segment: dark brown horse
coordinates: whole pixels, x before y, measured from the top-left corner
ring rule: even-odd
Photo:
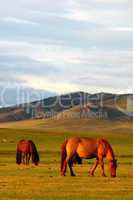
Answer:
[[[16,162],[19,166],[21,163],[24,164],[28,165],[31,157],[32,157],[32,163],[35,163],[33,164],[38,165],[39,161],[39,155],[37,151],[37,149],[35,145],[32,140],[21,140],[17,145],[16,161]]]
[[[89,172],[89,175],[93,176],[96,169],[99,163],[101,170],[101,175],[104,176],[105,176],[104,169],[104,164],[103,160],[106,156],[106,158],[109,162],[109,168],[111,177],[116,177],[116,174],[117,162],[114,155],[113,150],[111,146],[108,142],[108,141],[102,138],[97,139],[93,139],[81,137],[74,137],[67,140],[62,144],[61,149],[61,175],[65,176],[66,171],[67,167],[67,163],[69,165],[71,176],[75,176],[75,175],[72,168],[73,164],[73,159],[74,157],[77,158],[77,155],[82,161],[82,158],[87,159],[97,158],[93,166]]]

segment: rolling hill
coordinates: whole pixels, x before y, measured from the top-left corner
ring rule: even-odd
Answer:
[[[71,119],[75,118],[82,119],[80,118],[93,119],[111,119],[111,120],[127,118],[132,118],[133,114],[133,94],[127,94],[119,95],[108,93],[102,93],[90,94],[82,92],[74,92],[76,93],[72,93],[64,95],[51,97],[45,99],[39,100],[29,103],[19,104],[21,105],[11,107],[3,108],[0,109],[0,122],[4,122],[15,121],[30,119],[38,119],[45,118],[43,119],[52,118],[59,120],[64,119]]]

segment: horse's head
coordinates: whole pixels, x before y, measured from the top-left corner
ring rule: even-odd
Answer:
[[[34,163],[37,167],[39,163],[39,162],[37,159],[35,162],[34,160]]]
[[[113,159],[115,160],[111,160],[110,163],[109,168],[110,166],[110,171],[111,177],[116,177],[116,173],[117,165],[117,160]]]

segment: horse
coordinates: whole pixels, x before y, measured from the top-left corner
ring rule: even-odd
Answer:
[[[74,156],[78,163],[78,160],[87,159],[89,159],[96,158],[95,162],[91,169],[90,168],[89,174],[90,176],[94,176],[94,173],[99,163],[101,171],[101,176],[106,176],[104,170],[104,160],[105,156],[109,163],[110,177],[116,177],[117,159],[116,161],[115,156],[113,150],[111,146],[107,140],[103,138],[97,138],[77,137],[72,137],[72,138],[65,140],[63,144],[61,146],[61,175],[64,176],[65,176],[67,168],[67,163],[71,171],[70,172],[71,176],[75,176],[75,175],[72,168],[74,162],[73,161]],[[78,155],[78,159],[77,161],[77,157]]]
[[[33,164],[38,165],[40,160],[39,157],[39,155],[36,147],[33,141],[31,140],[20,140],[17,145],[16,160],[16,162],[19,166],[21,163],[25,165],[29,165],[30,158],[32,157],[32,163],[35,163]]]

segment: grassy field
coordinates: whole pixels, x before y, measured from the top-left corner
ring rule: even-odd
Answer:
[[[65,199],[72,200],[77,200],[81,199],[86,200],[127,200],[133,200],[133,122],[123,121],[111,122],[105,121],[78,120],[64,121],[59,122],[55,120],[46,121],[40,120],[36,120],[4,124],[0,124],[0,200],[18,200],[22,199],[29,200],[41,200],[45,199],[50,200],[61,200]],[[64,139],[74,135],[94,137],[101,136],[107,138],[112,145],[118,160],[117,178],[109,178],[108,165],[106,161],[105,168],[108,177],[104,178],[99,176],[99,168],[98,168],[94,177],[88,177],[88,169],[91,167],[93,160],[85,160],[82,166],[75,165],[74,170],[76,173],[77,177],[70,177],[69,172],[68,172],[66,177],[61,177],[59,172],[60,162],[60,146]],[[41,162],[39,166],[35,167],[31,165],[27,167],[21,166],[20,167],[15,164],[16,145],[19,139],[32,139],[36,144],[40,154]]]

